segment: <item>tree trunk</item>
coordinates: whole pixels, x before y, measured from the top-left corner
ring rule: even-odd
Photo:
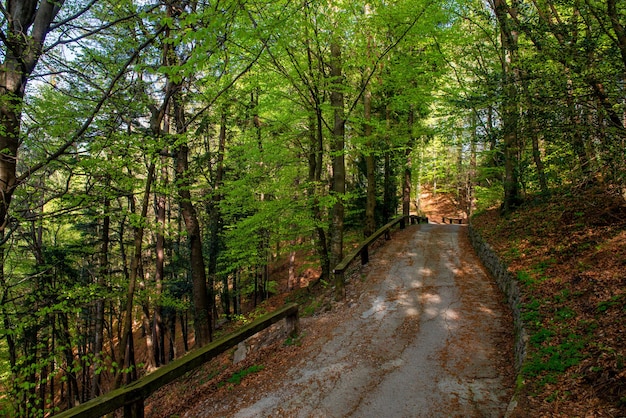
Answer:
[[[376,231],[376,220],[375,216],[376,202],[376,175],[375,177],[376,163],[375,154],[373,148],[373,144],[371,118],[371,104],[372,98],[370,89],[366,89],[364,96],[364,116],[365,120],[364,127],[364,135],[366,139],[366,149],[364,155],[366,166],[367,189],[366,196],[366,204],[365,219],[364,236],[368,237]]]
[[[223,185],[224,173],[224,166],[223,162],[224,158],[227,135],[227,116],[226,109],[223,109],[220,120],[220,125],[214,181],[212,194],[209,203],[209,242],[208,273],[214,283],[217,277],[217,265],[220,249],[220,236],[222,228],[222,217],[219,205],[223,197],[221,189]],[[221,300],[224,313],[229,317],[231,313],[228,283],[228,276],[224,274],[223,281]]]
[[[158,227],[156,237],[155,251],[156,253],[155,278],[156,291],[158,300],[155,306],[155,311],[153,317],[154,322],[153,326],[155,347],[155,362],[157,366],[165,364],[165,330],[163,316],[163,308],[160,301],[160,297],[163,292],[163,284],[165,277],[165,239],[166,217],[166,196],[162,193],[155,195],[156,205],[156,219]],[[168,183],[168,174],[166,157],[164,155],[161,159],[161,166],[160,182],[164,188]]]
[[[323,131],[322,110],[316,98],[314,98],[316,104],[314,117],[311,117],[309,121],[309,175],[308,173],[309,183],[308,192],[312,199],[311,209],[314,223],[315,237],[315,246],[318,256],[321,268],[321,273],[320,280],[327,281],[330,279],[330,261],[328,251],[328,245],[326,232],[323,219],[322,210],[320,206],[319,196],[322,188],[321,182],[321,178],[323,159]]]
[[[395,213],[395,209],[391,209],[395,206],[394,196],[396,191],[392,181],[393,176],[391,162],[391,153],[393,152],[388,145],[384,155],[383,202],[383,215],[384,223],[389,222],[391,218]],[[386,124],[388,131],[390,130],[392,121],[391,120],[391,111],[388,106],[386,109]],[[387,145],[389,143],[390,138],[387,138]]]
[[[170,308],[166,311],[168,338],[169,346],[168,361],[171,361],[176,358],[177,351],[175,342],[176,330],[176,324],[177,312],[174,308]]]
[[[149,298],[148,298],[141,304],[142,312],[142,326],[145,334],[144,334],[146,350],[146,356],[145,369],[149,372],[156,370],[157,364],[157,355],[155,346],[155,342],[153,324],[153,319],[150,315],[150,307]],[[141,290],[144,290],[145,286],[141,286]]]
[[[3,10],[3,14],[8,26],[3,36],[3,42],[5,49],[3,53],[4,60],[0,65],[0,193],[2,197],[0,201],[0,231],[4,231],[7,225],[9,206],[16,186],[16,172],[21,125],[22,106],[28,78],[35,67],[42,53],[42,47],[50,28],[51,23],[58,13],[64,1],[55,2],[32,0],[7,2],[7,10]]]
[[[342,261],[343,254],[344,212],[345,182],[345,157],[344,153],[345,141],[345,131],[344,98],[342,91],[343,83],[341,47],[336,38],[331,45],[330,73],[331,77],[331,104],[334,115],[334,121],[331,145],[332,161],[332,183],[331,194],[334,200],[332,211],[330,250],[330,264],[332,269]],[[341,275],[337,275],[338,279],[335,283],[335,298],[339,300],[345,298],[345,284]]]
[[[210,342],[212,337],[211,305],[207,285],[207,280],[203,255],[201,232],[196,210],[193,204],[190,191],[191,183],[188,167],[188,158],[189,150],[186,142],[179,138],[176,145],[175,158],[175,180],[181,211],[185,225],[190,249],[190,263],[193,293],[194,319],[195,343],[198,348]],[[178,85],[172,98],[173,103],[176,131],[179,136],[183,136],[187,133],[180,85]]]
[[[102,360],[104,336],[104,299],[98,299],[95,304],[94,345],[93,351],[94,355],[90,398],[96,398],[100,393],[100,378],[101,374],[98,369],[102,367]],[[96,281],[97,286],[101,289],[105,286],[109,268],[109,263],[108,259],[110,236],[110,218],[109,214],[110,208],[110,199],[105,196],[103,204],[103,210],[102,239],[100,251],[99,269]]]
[[[520,187],[518,175],[519,155],[518,126],[518,86],[519,78],[517,72],[517,32],[512,29],[508,13],[515,13],[515,10],[510,10],[505,0],[494,0],[494,11],[500,27],[503,59],[502,58],[503,90],[504,94],[502,115],[503,133],[504,159],[505,172],[503,184],[504,188],[504,198],[502,206],[502,212],[507,213],[517,207],[521,202]]]
[[[296,254],[295,250],[291,250],[289,254],[288,263],[288,289],[289,291],[300,288],[300,283],[299,276],[296,276],[296,268],[295,262],[296,258]],[[292,240],[291,243],[292,247],[295,247],[296,244],[296,240]]]
[[[533,159],[537,172],[541,193],[546,197],[549,193],[544,166],[541,156],[539,144],[539,129],[537,125],[537,121],[535,119],[534,104],[531,97],[530,97],[526,88],[524,87],[528,102],[527,119],[528,117],[529,134],[531,138]]]
[[[64,352],[66,366],[68,371],[66,375],[67,377],[68,391],[67,396],[67,410],[73,407],[78,403],[80,403],[80,393],[78,385],[78,381],[75,370],[74,354],[71,342],[70,329],[68,317],[67,313],[61,313],[56,317],[60,320],[59,335],[59,339]]]
[[[575,154],[578,158],[579,167],[585,181],[589,180],[592,170],[590,165],[590,161],[587,154],[582,132],[583,130],[581,118],[574,94],[573,87],[573,83],[570,77],[568,75],[567,86],[567,91],[566,100],[568,112],[568,116],[571,127],[569,131],[572,133],[571,144]],[[569,70],[566,68],[565,72],[569,75]]]
[[[129,281],[127,292],[126,302],[122,333],[122,337],[119,348],[119,365],[126,370],[119,371],[115,383],[117,388],[122,385],[124,376],[126,376],[126,383],[130,383],[132,376],[136,373],[134,361],[134,348],[132,332],[134,298],[135,290],[140,269],[144,228],[141,224],[134,227],[134,253],[131,262]],[[140,220],[146,219],[149,203],[150,192],[154,176],[155,166],[152,162],[148,169],[147,177],[142,202]]]
[[[412,164],[411,157],[414,140],[413,135],[414,113],[412,106],[409,110],[407,121],[408,137],[407,145],[405,151],[405,166],[403,180],[403,200],[402,204],[403,214],[407,221],[410,214],[410,206],[411,186],[412,182],[411,175]]]

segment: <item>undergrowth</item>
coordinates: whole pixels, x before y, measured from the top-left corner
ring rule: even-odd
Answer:
[[[254,365],[247,368],[234,373],[224,381],[218,382],[218,387],[221,387],[229,383],[232,385],[239,385],[245,377],[251,374],[258,373],[264,369],[264,365]]]

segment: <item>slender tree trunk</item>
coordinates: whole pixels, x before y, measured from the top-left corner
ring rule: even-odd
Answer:
[[[312,199],[312,214],[315,225],[315,245],[321,268],[321,273],[320,280],[327,281],[330,279],[330,262],[328,250],[328,244],[319,197],[322,192],[321,177],[323,165],[323,149],[322,110],[319,104],[316,100],[315,116],[309,119],[309,176],[309,185],[308,192]]]
[[[502,212],[507,213],[517,207],[521,202],[520,187],[518,175],[518,163],[519,148],[518,133],[518,86],[519,78],[517,72],[517,32],[513,30],[508,13],[515,13],[515,9],[509,9],[506,0],[494,0],[496,18],[500,26],[502,49],[502,58],[503,88],[504,94],[502,115],[503,131],[504,163],[505,171],[503,184],[504,188],[504,200],[502,206]]]
[[[384,155],[383,202],[383,215],[384,223],[388,222],[395,213],[395,209],[392,209],[396,203],[394,197],[396,192],[392,182],[393,173],[392,175],[391,156],[392,151],[388,145]],[[389,131],[392,123],[391,118],[391,110],[387,105],[386,110],[386,122],[387,130]],[[390,138],[387,138],[387,144],[389,144]]]
[[[531,138],[533,159],[537,172],[541,193],[545,196],[549,195],[549,191],[543,162],[541,157],[541,153],[539,143],[539,129],[535,118],[534,105],[533,101],[528,92],[526,86],[523,87],[528,101],[528,107],[527,114],[529,130],[529,134]]]
[[[163,283],[165,279],[165,233],[167,222],[167,200],[164,192],[160,192],[155,195],[155,210],[157,226],[155,249],[156,254],[155,271],[155,288],[157,295],[157,301],[154,307],[153,323],[149,324],[152,331],[151,339],[146,339],[147,344],[151,341],[153,346],[147,350],[154,355],[154,366],[165,364],[165,328],[163,316],[163,307],[161,303],[161,296],[163,292]],[[151,112],[150,127],[154,138],[160,138],[170,133],[170,97],[173,90],[176,86],[168,79],[165,84],[164,89],[165,99],[161,102],[159,108],[155,105],[148,105]],[[169,184],[168,159],[169,150],[167,146],[163,147],[161,159],[160,182],[163,189]],[[174,57],[171,43],[163,42],[162,64],[167,66]],[[167,15],[172,16],[172,4],[168,4]],[[170,27],[165,29],[165,39],[170,37]],[[145,314],[149,316],[149,311]],[[175,330],[175,320],[173,324]],[[171,334],[170,339],[174,338]]]
[[[407,120],[408,137],[409,137],[405,151],[405,166],[403,180],[403,203],[402,201],[403,215],[407,221],[410,215],[411,187],[412,182],[411,175],[412,164],[411,157],[414,141],[413,135],[414,115],[414,110],[410,107]]]
[[[322,107],[323,95],[320,90],[318,83],[312,83],[310,93],[310,102],[313,106],[309,119],[309,151],[308,155],[309,167],[308,179],[309,183],[308,192],[311,202],[312,215],[314,223],[314,236],[316,252],[318,256],[321,269],[320,281],[330,281],[330,274],[331,270],[327,229],[328,225],[324,211],[320,204],[320,198],[324,193],[324,187],[322,181],[324,146],[324,139],[323,128],[324,124]],[[311,36],[306,36],[306,49],[309,79],[315,80],[321,72],[320,68],[325,65],[321,56],[314,51],[311,45]],[[308,3],[306,13],[309,14]]]
[[[239,292],[239,285],[241,272],[238,267],[233,275],[233,313],[238,316],[241,312],[241,295]]]
[[[153,319],[150,314],[150,303],[148,298],[141,304],[142,312],[142,326],[145,333],[144,335],[146,350],[146,356],[145,369],[149,372],[156,370],[157,364],[157,357],[154,334],[153,323]],[[145,286],[141,286],[141,290],[144,290]]]
[[[211,341],[212,335],[211,305],[207,285],[207,280],[203,255],[201,232],[196,210],[193,204],[190,191],[191,181],[188,166],[188,158],[189,150],[185,141],[179,140],[176,145],[175,158],[175,179],[181,211],[185,225],[190,249],[190,264],[192,280],[193,294],[195,340],[197,348],[205,345]],[[181,86],[178,85],[172,98],[176,128],[176,132],[180,136],[186,135],[186,127],[182,97]]]
[[[570,77],[568,75],[567,86],[567,92],[566,99],[569,119],[571,127],[570,131],[572,136],[571,139],[572,140],[571,144],[575,154],[578,158],[579,167],[584,179],[588,180],[591,174],[591,170],[590,161],[588,157],[582,133],[583,129],[579,108],[576,103],[576,99],[574,96],[573,83]],[[569,70],[566,68],[566,74],[569,74]]]
[[[209,204],[209,245],[208,272],[214,283],[217,277],[217,265],[220,249],[220,236],[222,228],[222,216],[219,206],[223,197],[221,189],[223,185],[224,173],[224,158],[227,135],[227,116],[226,109],[222,109],[220,124],[214,181],[212,194]],[[222,279],[223,281],[221,300],[224,313],[228,318],[231,314],[230,299],[228,281],[228,275],[224,275]]]
[[[383,185],[384,189],[383,198],[383,217],[385,223],[390,221],[395,214],[395,207],[397,203],[395,196],[396,190],[393,184],[393,177],[391,159],[391,150],[386,150],[384,157],[384,172]]]
[[[170,308],[166,311],[168,338],[169,346],[168,361],[172,362],[171,361],[176,358],[177,354],[176,343],[176,326],[177,312],[174,308]]]
[[[477,125],[477,115],[474,110],[471,115],[471,124],[472,130],[470,140],[470,161],[466,184],[467,194],[467,204],[465,211],[467,215],[468,222],[472,215],[474,207],[474,189],[477,173],[477,144],[478,140]]]
[[[183,312],[180,316],[181,332],[182,334],[184,351],[187,352],[189,351],[189,346],[188,342],[189,340],[187,312]]]
[[[118,372],[116,380],[116,387],[120,387],[123,382],[124,375],[126,377],[126,383],[130,383],[133,375],[136,375],[136,371],[134,355],[134,344],[132,333],[134,298],[135,290],[140,269],[144,229],[143,225],[138,225],[134,227],[134,252],[131,264],[127,294],[121,341],[119,351],[119,364],[126,370]],[[152,162],[148,169],[147,177],[142,202],[140,220],[146,219],[149,204],[150,192],[154,176],[155,166]]]
[[[288,265],[288,290],[292,290],[300,288],[300,282],[299,277],[296,276],[296,271],[295,266],[296,254],[295,250],[291,250],[289,254]],[[292,239],[291,245],[295,248],[296,241]]]
[[[331,194],[334,200],[332,211],[330,264],[332,268],[342,261],[343,254],[344,214],[345,178],[346,177],[344,148],[345,144],[345,130],[344,97],[342,92],[343,78],[342,67],[341,46],[335,38],[331,45],[331,67],[330,72],[332,83],[331,90],[331,104],[334,114],[334,124],[331,145],[333,174]],[[337,300],[345,298],[345,284],[341,275],[337,275],[338,279],[335,284],[335,296]]]
[[[371,118],[372,96],[368,87],[364,94],[364,116],[365,120],[364,127],[364,135],[366,139],[366,150],[364,154],[366,165],[366,174],[367,182],[366,203],[364,236],[368,237],[376,231],[376,220],[375,216],[376,204],[376,178],[375,174],[376,168],[376,163],[375,154],[373,148],[373,144]]]
[[[418,215],[422,215],[421,199],[422,185],[421,178],[422,180],[422,169],[424,158],[423,159],[424,147],[420,142],[419,146],[418,159],[417,170],[416,193],[416,210]]]
[[[74,407],[78,403],[80,403],[80,393],[78,385],[78,380],[76,374],[76,365],[74,359],[74,354],[71,342],[70,330],[68,316],[66,313],[61,313],[57,316],[60,322],[59,337],[65,358],[65,363],[68,371],[66,372],[68,389],[67,398],[67,409]]]
[[[7,285],[4,269],[5,253],[5,247],[0,244],[0,289],[2,289],[2,294],[0,300],[0,314],[2,318],[2,324],[5,330],[11,330],[13,327],[9,314],[6,309],[9,295],[9,288]],[[12,334],[7,332],[4,335],[7,345],[10,369],[13,374],[17,373],[17,368],[16,370],[18,355],[17,350],[17,346],[15,338]],[[14,386],[11,388],[15,391],[17,388],[17,382],[16,380],[10,383]],[[4,240],[4,231],[0,229],[0,241]]]
[[[258,251],[260,264],[257,266],[256,285],[256,291],[262,301],[268,298],[269,267],[270,259],[270,231],[264,227],[259,229],[258,233],[260,237]],[[260,158],[258,164],[263,177],[265,174],[264,152],[262,140],[262,133],[260,119],[257,113],[258,101],[258,87],[256,92],[251,92],[251,106],[254,110],[252,121],[255,131],[257,139],[257,144]],[[259,200],[263,202],[271,198],[261,191]],[[257,297],[255,294],[255,308],[256,306]]]
[[[156,357],[155,362],[157,366],[165,363],[165,329],[163,317],[163,308],[159,298],[163,293],[163,284],[165,277],[165,238],[166,216],[166,198],[163,193],[159,193],[155,196],[156,204],[156,219],[158,227],[156,237],[155,253],[156,251],[155,280],[157,300],[153,317],[154,321],[153,325]],[[160,181],[163,186],[167,185],[168,181],[167,159],[164,155],[161,159],[161,168]]]
[[[94,356],[90,398],[96,398],[100,393],[100,386],[101,374],[99,369],[102,367],[102,359],[104,336],[104,299],[98,299],[95,305],[94,344]],[[109,267],[109,263],[110,219],[109,213],[111,203],[109,198],[105,197],[103,203],[103,214],[102,233],[98,274],[96,281],[97,286],[102,289],[106,283]]]

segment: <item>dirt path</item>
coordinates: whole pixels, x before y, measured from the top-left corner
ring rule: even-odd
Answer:
[[[293,360],[285,361],[280,353],[265,366],[276,378],[270,381],[260,374],[252,386],[199,402],[181,416],[192,417],[232,416],[237,417],[500,417],[505,414],[512,391],[511,319],[501,302],[502,296],[482,268],[467,241],[465,226],[429,224],[409,227],[394,234],[393,239],[383,246],[348,287],[351,291],[346,303],[321,316],[302,319],[303,345],[283,354]]]

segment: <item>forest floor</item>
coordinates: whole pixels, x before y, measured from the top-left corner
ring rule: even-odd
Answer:
[[[473,224],[518,277],[525,307],[523,315],[529,337],[528,355],[521,376],[517,417],[626,417],[626,204],[617,190],[607,192],[605,187],[591,187],[554,195],[549,199],[528,200],[523,206],[509,216],[501,217],[496,208],[473,218]]]

